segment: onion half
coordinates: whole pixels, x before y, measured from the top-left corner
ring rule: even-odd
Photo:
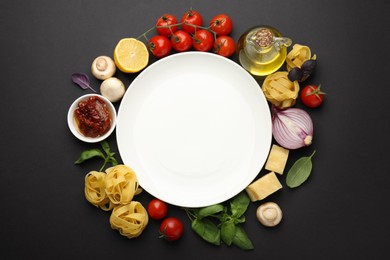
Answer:
[[[297,149],[305,146],[309,146],[312,142],[313,134],[313,124],[312,120],[310,116],[307,112],[302,109],[298,108],[289,108],[282,110],[274,106],[272,108],[272,130],[273,136],[277,143],[283,147],[287,149]]]

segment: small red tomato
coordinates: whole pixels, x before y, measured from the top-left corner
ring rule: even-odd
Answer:
[[[199,30],[197,30],[193,37],[193,46],[195,50],[200,51],[206,52],[211,50],[214,44],[214,37],[212,33],[207,30],[203,29]]]
[[[203,22],[203,19],[201,15],[198,11],[194,10],[190,9],[192,10],[187,11],[182,17],[180,22],[183,23],[181,27],[182,27],[183,30],[191,34],[193,34],[195,31],[195,27],[193,26],[202,26]]]
[[[177,31],[178,30],[178,26],[173,26],[178,23],[176,17],[170,14],[165,14],[163,15],[157,19],[156,24],[156,29],[159,35],[165,36],[169,38],[173,32]]]
[[[223,14],[218,14],[220,15],[216,15],[210,22],[210,29],[216,33],[217,35],[218,36],[229,35],[232,30],[233,24],[232,20],[229,15]]]
[[[314,85],[307,85],[302,89],[300,94],[300,98],[303,104],[311,108],[315,108],[321,105],[323,101],[325,93],[321,91],[321,85],[318,86]]]
[[[187,51],[192,47],[192,39],[191,35],[187,32],[183,30],[179,30],[175,32],[171,38],[172,48],[178,52],[182,52]]]
[[[182,236],[183,232],[183,226],[182,222],[178,219],[173,217],[170,217],[163,220],[160,226],[159,233],[160,231],[160,237],[170,241],[174,241],[179,239]]]
[[[159,35],[157,35],[150,38],[149,43],[148,45],[149,49],[156,58],[161,58],[166,56],[170,54],[172,47],[172,45],[170,41],[167,37]]]
[[[167,204],[165,202],[158,199],[153,199],[149,202],[148,207],[148,213],[151,218],[157,220],[163,219],[167,214],[168,210]]]
[[[226,57],[230,57],[235,51],[235,42],[232,37],[226,36],[219,36],[216,40],[214,44],[214,52],[222,56]]]

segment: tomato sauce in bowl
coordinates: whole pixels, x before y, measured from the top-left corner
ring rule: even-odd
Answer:
[[[68,125],[72,133],[80,140],[91,143],[99,142],[107,138],[113,131],[116,125],[116,111],[112,103],[108,99],[103,96],[95,94],[87,94],[76,99],[72,104],[68,112]]]
[[[101,136],[108,132],[110,128],[111,124],[111,114],[106,104],[100,97],[96,96],[90,96],[88,99],[80,101],[77,108],[74,113],[76,122],[79,130],[82,134],[88,137],[96,137]]]

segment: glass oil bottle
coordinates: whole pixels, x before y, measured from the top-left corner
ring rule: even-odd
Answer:
[[[282,37],[280,32],[275,28],[268,26],[258,26],[250,29],[243,33],[239,39],[237,45],[237,51],[240,63],[247,71],[256,76],[266,76],[278,70],[283,64],[286,58],[287,53],[287,49],[292,43],[291,39]]]

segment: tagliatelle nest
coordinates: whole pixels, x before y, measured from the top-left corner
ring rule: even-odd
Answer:
[[[123,165],[118,165],[113,167],[106,169],[106,173],[94,171],[88,173],[85,178],[85,197],[90,203],[106,211],[113,209],[117,205],[121,205],[130,203],[134,196],[140,193],[142,190],[138,185],[138,181],[135,172],[130,167]]]
[[[105,182],[106,174],[102,172],[92,171],[85,176],[85,196],[88,201],[95,206],[107,211],[112,209],[112,204],[109,199],[105,191]]]
[[[141,190],[138,185],[138,181],[135,173],[130,167],[123,165],[116,165],[118,166],[111,167],[106,170],[107,175],[105,179],[105,190],[110,201],[115,204],[128,204],[132,200],[134,195],[139,194]]]
[[[267,76],[264,81],[262,87],[263,92],[266,98],[269,102],[282,109],[290,107],[294,105],[298,96],[299,88],[299,83],[296,81],[293,82],[288,79],[288,72],[279,71],[274,73]]]
[[[294,45],[291,51],[287,54],[286,58],[287,68],[289,72],[291,69],[296,67],[301,68],[302,64],[306,61],[310,59],[316,59],[316,55],[313,55],[313,57],[311,57],[311,49],[307,46],[302,45],[298,44],[294,44]]]
[[[121,235],[131,238],[138,237],[143,231],[147,225],[149,220],[148,215],[146,209],[142,205],[142,204],[136,201],[133,201],[128,204],[118,206],[114,208],[110,217],[110,223],[112,228],[118,230]]]

